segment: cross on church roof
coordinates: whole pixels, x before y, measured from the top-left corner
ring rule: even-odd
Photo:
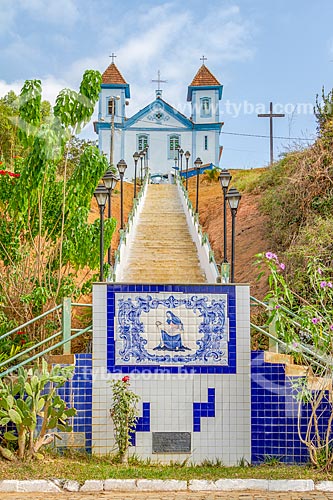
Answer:
[[[205,60],[207,60],[207,59],[203,54],[202,58],[199,59],[203,61],[203,65],[205,65]]]
[[[112,51],[112,54],[108,57],[112,58],[112,63],[114,63],[114,59],[117,57]]]
[[[158,89],[156,90],[160,91],[163,90],[160,87],[161,83],[167,83],[167,80],[163,80],[161,79],[161,75],[160,70],[158,70],[157,75],[158,75],[157,79],[154,79],[150,81],[158,83]]]

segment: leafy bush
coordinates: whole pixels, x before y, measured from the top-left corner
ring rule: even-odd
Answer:
[[[65,402],[57,393],[57,389],[73,376],[74,367],[63,367],[56,365],[49,371],[46,360],[42,360],[41,367],[27,370],[22,367],[18,369],[18,375],[5,380],[0,378],[0,431],[3,427],[2,440],[2,446],[0,446],[0,452],[5,458],[13,460],[17,457],[21,459],[26,459],[31,457],[40,456],[39,451],[41,447],[53,441],[55,434],[47,431],[57,429],[70,432],[71,428],[67,423],[68,418],[74,416],[77,411],[73,408],[68,408]],[[16,444],[15,453],[11,452],[12,443]],[[14,430],[9,430],[6,426],[14,427]]]
[[[140,398],[129,388],[130,382],[129,376],[125,376],[121,380],[113,381],[111,383],[113,394],[113,400],[110,414],[113,421],[115,438],[118,449],[119,459],[122,463],[127,461],[127,451],[131,442],[131,432],[134,431],[138,416],[137,404]]]

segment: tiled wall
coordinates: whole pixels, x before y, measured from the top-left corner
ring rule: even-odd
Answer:
[[[297,377],[289,377],[285,375],[285,364],[264,363],[264,352],[257,351],[252,353],[251,370],[251,433],[252,463],[261,463],[273,457],[287,463],[298,463],[307,462],[309,458],[306,446],[301,443],[298,434],[298,402],[295,397],[296,393],[293,387]],[[330,414],[330,407],[324,399],[318,409],[317,414],[320,415],[319,424],[320,432],[324,430]],[[310,406],[305,404],[301,407],[300,420],[300,427],[303,437],[306,432],[310,414]]]
[[[300,442],[297,429],[298,417],[298,405],[293,387],[296,377],[285,376],[285,364],[264,363],[264,352],[254,351],[251,355],[251,405],[247,404],[250,397],[241,385],[248,376],[243,371],[243,377],[218,372],[206,373],[173,372],[167,366],[165,374],[159,373],[156,367],[149,368],[147,372],[136,373],[132,365],[130,371],[132,386],[141,397],[139,408],[140,414],[135,431],[132,435],[132,452],[144,457],[151,456],[151,442],[152,432],[174,431],[191,433],[192,445],[191,458],[198,462],[206,458],[213,460],[220,457],[225,464],[233,463],[243,456],[249,460],[250,453],[249,436],[249,416],[251,412],[251,462],[256,464],[278,458],[281,462],[292,463],[308,462],[307,448]],[[78,413],[73,420],[73,433],[84,433],[86,450],[101,454],[108,452],[113,448],[113,434],[109,411],[111,396],[109,380],[128,372],[124,366],[108,374],[98,367],[92,373],[92,354],[77,354],[74,379],[59,390],[60,395],[70,404],[76,407]],[[324,431],[330,414],[330,407],[324,399],[318,410],[320,432]],[[305,435],[310,414],[310,405],[302,405],[300,428]],[[187,455],[164,454],[152,457],[166,460],[183,460]],[[92,421],[92,399],[94,399],[94,418]],[[92,451],[92,428],[94,434]],[[247,366],[248,360],[245,356],[244,361]],[[94,397],[92,395],[94,378]]]
[[[93,419],[92,444],[94,453],[103,454],[110,452],[114,447],[112,424],[109,414],[112,397],[109,381],[129,373],[132,388],[140,397],[140,417],[130,452],[159,461],[182,460],[188,457],[195,462],[219,459],[226,464],[235,464],[242,456],[250,461],[250,357],[249,334],[249,286],[217,285],[145,285],[95,284],[93,294]],[[152,439],[155,432],[175,432],[190,433],[191,447],[189,453],[152,453]]]
[[[85,447],[87,452],[91,452],[92,440],[92,354],[75,354],[75,370],[73,379],[68,382],[58,390],[59,395],[65,400],[68,405],[76,408],[77,412],[75,416],[71,419],[71,423],[74,433],[85,433]],[[57,445],[61,447],[61,442],[57,442]],[[75,445],[75,439],[72,444]]]
[[[138,365],[112,364],[107,372],[105,368],[107,361],[118,359],[111,356],[113,351],[106,349],[106,330],[110,338],[111,315],[100,299],[109,297],[108,306],[112,293],[99,285],[93,294],[97,310],[94,314],[94,369],[92,369],[92,354],[75,354],[75,377],[58,392],[71,405],[76,406],[77,414],[72,421],[74,433],[84,433],[86,450],[99,454],[105,454],[114,449],[113,431],[109,411],[111,400],[110,380],[129,372],[132,388],[142,397],[139,406],[140,414],[135,431],[132,435],[132,445],[131,452],[143,457],[167,461],[183,460],[188,456],[194,461],[221,459],[226,464],[233,464],[243,457],[255,464],[277,458],[285,463],[300,463],[309,461],[306,447],[300,442],[297,429],[298,417],[298,405],[292,385],[297,378],[285,376],[285,364],[264,363],[264,352],[256,351],[251,353],[251,404],[249,381],[248,335],[242,319],[246,300],[243,290],[231,289],[221,289],[227,297],[227,315],[232,317],[233,291],[236,302],[236,322],[229,321],[228,373],[225,364],[215,365],[209,359],[207,366],[193,365],[194,371],[182,365]],[[191,454],[152,454],[152,432],[186,432],[191,434]],[[329,404],[324,399],[318,410],[320,432],[324,431],[330,414]],[[310,413],[310,405],[302,405],[300,428],[305,435]],[[216,295],[216,290],[212,290],[207,296]],[[123,296],[128,298],[128,287]],[[232,361],[237,352],[237,356],[235,365]],[[232,348],[232,337],[236,341]],[[112,349],[117,349],[114,341]],[[110,318],[107,326],[107,314]],[[184,327],[184,345],[186,337]],[[243,342],[237,336],[243,336]],[[250,432],[250,415],[251,419],[251,437]]]

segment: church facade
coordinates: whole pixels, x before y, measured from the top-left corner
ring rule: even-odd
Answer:
[[[127,178],[132,176],[134,167],[133,156],[134,152],[139,152],[147,146],[150,171],[165,173],[171,171],[175,164],[175,159],[178,155],[178,148],[190,152],[189,168],[193,168],[193,163],[198,156],[204,164],[212,164],[219,166],[220,150],[219,137],[223,124],[220,120],[219,103],[222,97],[223,87],[203,62],[188,88],[187,99],[191,105],[191,116],[187,117],[165,101],[162,97],[162,92],[159,85],[156,94],[156,99],[131,117],[126,117],[126,105],[130,97],[130,87],[113,61],[102,75],[102,82],[99,102],[98,121],[94,123],[95,131],[98,135],[99,149],[116,165],[120,159],[124,159],[128,165]],[[185,157],[183,157],[182,167],[185,168]]]

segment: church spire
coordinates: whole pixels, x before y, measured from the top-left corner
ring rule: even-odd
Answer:
[[[112,52],[112,62],[104,72],[102,75],[102,83],[105,84],[124,84],[126,85],[127,83],[123,76],[119,70],[114,62],[114,58],[117,57]]]
[[[210,70],[207,67],[203,61],[203,63],[196,74],[191,83],[190,86],[212,86],[221,85],[220,83]],[[203,57],[201,60],[206,60],[208,59]]]

